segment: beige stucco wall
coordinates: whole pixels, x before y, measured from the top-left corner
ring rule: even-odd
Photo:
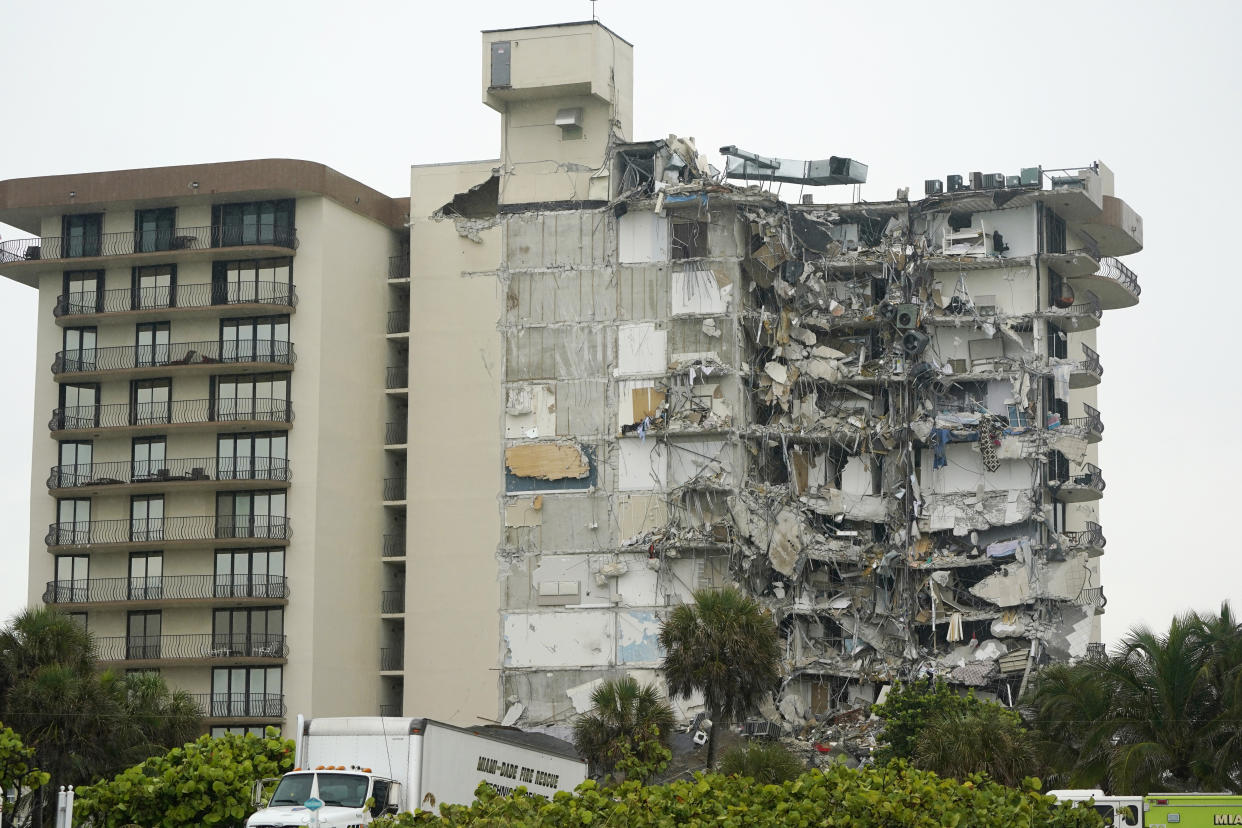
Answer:
[[[500,389],[501,341],[496,329],[503,291],[493,272],[500,262],[500,228],[483,229],[480,243],[459,236],[451,220],[434,221],[429,216],[458,193],[487,180],[497,162],[483,161],[462,164],[413,167],[411,178],[411,308],[408,490],[404,713],[466,723],[497,717],[498,597],[495,549],[500,526],[497,493],[501,490]]]

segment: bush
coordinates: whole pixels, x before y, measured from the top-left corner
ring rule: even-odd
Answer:
[[[753,741],[748,743],[735,746],[724,753],[719,764],[719,773],[726,776],[748,777],[762,784],[781,783],[795,779],[806,770],[805,764],[778,742]]]

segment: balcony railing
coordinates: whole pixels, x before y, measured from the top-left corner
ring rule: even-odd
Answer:
[[[380,669],[384,671],[403,670],[403,648],[381,648],[380,653]]]
[[[387,319],[387,333],[391,334],[404,333],[408,333],[410,329],[410,315],[408,311],[401,310],[397,311],[389,311]]]
[[[386,424],[385,433],[385,443],[391,445],[406,443],[408,438],[408,423],[404,420],[394,422],[390,422]]]
[[[1102,587],[1095,587],[1091,588],[1083,588],[1074,603],[1079,606],[1101,609],[1106,605],[1107,601]]]
[[[193,424],[217,422],[255,421],[279,423],[291,423],[294,415],[288,400],[267,398],[247,399],[227,399],[176,400],[169,402],[137,403],[133,405],[126,403],[56,408],[49,422],[49,429],[53,431],[138,426],[156,426],[168,424]]]
[[[1120,283],[1138,298],[1141,294],[1141,288],[1136,274],[1118,259],[1111,257],[1105,257],[1100,260],[1098,274],[1112,279]]]
[[[120,312],[252,304],[294,307],[297,303],[296,293],[292,285],[286,282],[265,281],[225,284],[202,283],[150,288],[126,288],[59,294],[53,312],[55,317]]]
[[[384,479],[383,496],[384,501],[393,501],[404,500],[406,497],[406,477],[397,477],[395,478]]]
[[[1082,365],[1084,371],[1102,377],[1103,373],[1102,366],[1098,352],[1097,352],[1085,343],[1082,343],[1082,347],[1084,358]]]
[[[283,694],[249,693],[198,693],[189,695],[206,718],[281,718],[287,713]]]
[[[47,582],[43,598],[44,604],[61,604],[208,599],[227,599],[251,598],[271,600],[287,599],[289,595],[287,578],[283,576],[182,575],[129,578],[105,578]]]
[[[1086,659],[1104,661],[1107,657],[1106,645],[1101,642],[1093,642],[1086,645]]]
[[[389,279],[409,279],[411,271],[409,254],[404,255],[394,256],[389,258],[387,277]]]
[[[1069,481],[1076,485],[1093,489],[1100,492],[1104,491],[1106,485],[1101,471],[1099,467],[1090,463],[1085,463],[1081,473],[1072,476]]]
[[[391,557],[405,557],[406,551],[405,536],[403,532],[398,534],[387,534],[383,536],[382,556],[386,558]]]
[[[1100,413],[1097,409],[1090,405],[1084,403],[1083,407],[1086,416],[1077,418],[1069,418],[1068,424],[1085,429],[1086,432],[1102,435],[1104,427]]]
[[[194,365],[227,365],[257,363],[291,365],[297,360],[292,343],[281,341],[238,342],[213,340],[209,341],[172,343],[151,345],[86,348],[57,352],[52,367],[53,373],[89,373],[124,370],[147,367],[170,367]]]
[[[125,484],[158,483],[185,481],[253,480],[286,482],[291,480],[291,469],[288,461],[282,458],[183,458],[60,465],[51,467],[47,485],[49,489]]]
[[[399,389],[408,387],[408,365],[400,365],[386,367],[386,389]]]
[[[50,524],[44,542],[49,546],[95,545],[228,539],[255,539],[288,540],[292,535],[290,521],[287,517],[267,516],[227,516],[198,516],[58,522]]]
[[[384,590],[381,595],[381,612],[387,614],[394,614],[404,612],[405,600],[405,595],[404,590]]]
[[[298,244],[296,229],[271,228],[259,233],[247,228],[214,225],[199,227],[178,228],[161,231],[127,231],[68,237],[19,238],[0,243],[0,262],[9,262],[101,257],[172,251],[249,246],[273,246],[296,250]]]
[[[96,656],[100,661],[252,658],[284,659],[288,654],[286,636],[277,634],[205,634],[192,634],[141,636],[111,636],[94,638]]]
[[[1083,302],[1076,303],[1068,308],[1064,309],[1065,313],[1074,315],[1089,316],[1097,320],[1101,319],[1103,314],[1103,310],[1099,299],[1092,293],[1088,291]]]
[[[1087,521],[1085,530],[1071,531],[1064,533],[1071,546],[1078,547],[1089,547],[1103,549],[1106,543],[1106,539],[1102,531],[1102,527],[1097,522]]]

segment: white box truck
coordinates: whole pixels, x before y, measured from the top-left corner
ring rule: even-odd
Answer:
[[[532,793],[549,797],[558,790],[571,791],[587,777],[587,766],[569,743],[544,735],[495,726],[459,727],[423,718],[357,717],[305,719],[298,715],[294,771],[283,776],[266,806],[247,819],[247,828],[289,828],[307,825],[346,827],[368,824],[382,815],[421,809],[435,811],[440,803],[470,803],[480,782],[486,782],[503,795],[522,785]]]

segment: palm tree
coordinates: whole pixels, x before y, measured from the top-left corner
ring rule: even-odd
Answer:
[[[1112,691],[1098,664],[1089,660],[1072,664],[1055,664],[1042,669],[1028,696],[1027,710],[1032,720],[1032,737],[1050,788],[1099,788],[1114,790],[1109,774],[1114,731],[1109,719],[1112,713]]]
[[[659,641],[666,654],[662,666],[671,696],[687,698],[701,691],[712,724],[709,730],[707,764],[711,769],[715,759],[715,727],[721,721],[734,721],[745,715],[758,695],[774,688],[779,678],[780,651],[777,629],[771,618],[763,613],[757,603],[732,587],[718,591],[702,590],[694,592],[694,603],[677,606],[661,626]]]
[[[1017,714],[997,704],[986,703],[941,713],[933,717],[918,735],[914,751],[914,766],[935,772],[941,776],[964,780],[972,773],[985,773],[1002,785],[1017,787],[1022,779],[1034,773],[1037,765],[1036,752],[1031,738],[1021,725]]]
[[[653,738],[661,745],[666,745],[674,720],[672,709],[652,686],[640,686],[635,678],[627,676],[616,680],[605,680],[591,693],[592,709],[577,719],[574,725],[574,742],[579,751],[588,761],[593,773],[612,773],[617,764],[628,752],[632,755],[642,750],[643,743]]]

